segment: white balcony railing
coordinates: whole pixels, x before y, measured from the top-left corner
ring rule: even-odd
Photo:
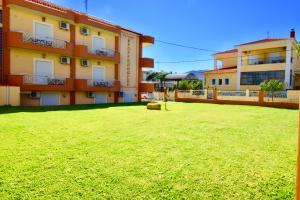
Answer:
[[[88,86],[93,87],[113,87],[115,85],[115,81],[113,80],[100,80],[94,79],[91,79],[87,80],[87,82]]]
[[[117,53],[116,51],[111,49],[102,48],[100,49],[91,49],[90,48],[89,53],[100,56],[114,57]]]
[[[55,76],[51,77],[47,76],[27,75],[23,75],[23,84],[28,85],[65,85],[66,83],[66,78],[61,76]]]
[[[49,37],[39,36],[37,35],[33,36],[33,34],[22,32],[23,34],[23,42],[27,43],[31,43],[33,44],[45,46],[55,48],[62,48],[62,49],[66,48],[67,42],[63,40],[53,38]]]

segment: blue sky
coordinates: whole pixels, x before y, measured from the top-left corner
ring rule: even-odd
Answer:
[[[135,30],[144,34],[152,35],[159,40],[207,49],[210,49],[219,51],[233,48],[234,45],[255,40],[266,38],[269,31],[271,37],[288,37],[291,28],[296,28],[296,36],[300,36],[299,0],[253,0],[249,1],[235,0],[137,0],[89,0],[89,13],[96,16]],[[154,46],[144,48],[144,56],[153,58],[157,61],[172,61],[206,59],[211,59],[211,52],[200,51],[176,47],[163,44],[157,42]],[[155,70],[163,70],[181,72],[200,69],[210,69],[213,65],[213,61],[208,61],[204,62],[170,64],[156,63]],[[81,11],[85,10],[84,0],[49,0],[55,3]]]

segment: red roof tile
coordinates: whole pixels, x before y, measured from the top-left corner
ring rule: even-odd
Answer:
[[[221,52],[219,52],[212,55],[215,55],[223,54],[230,53],[235,53],[239,50],[235,49],[230,49],[232,50],[228,50]]]
[[[222,73],[231,72],[235,72],[237,68],[237,66],[232,66],[234,67],[230,67],[218,69],[210,70],[203,73]]]
[[[255,41],[242,44],[237,45],[237,46],[248,45],[255,44],[264,43],[278,41],[282,40],[286,40],[288,38],[268,38],[264,39]]]

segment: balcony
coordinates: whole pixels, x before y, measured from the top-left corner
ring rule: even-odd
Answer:
[[[45,52],[49,52],[62,54],[67,55],[71,55],[73,51],[73,45],[66,41],[53,38],[45,38],[41,39],[41,37],[36,37],[29,33],[11,31],[6,34],[8,34],[7,39],[8,37],[8,46],[11,47],[30,49]]]
[[[46,76],[26,75],[9,75],[8,81],[11,85],[15,85],[20,86],[22,92],[23,91],[70,91],[74,89],[73,84],[73,79],[68,78],[61,76],[56,76],[50,77]]]
[[[149,46],[153,45],[155,40],[154,37],[142,35],[140,38],[141,42],[143,45],[143,47],[148,46]]]
[[[105,49],[93,50],[89,50],[87,46],[85,45],[76,45],[75,48],[75,56],[78,57],[92,59],[104,60],[113,61],[117,63],[121,62],[120,61],[120,56],[119,52],[116,51],[111,49]]]
[[[88,79],[76,79],[75,83],[75,87],[76,91],[80,91],[99,92],[116,92],[120,91],[120,81],[111,80],[109,81],[98,80]]]
[[[154,87],[154,83],[144,82],[140,83],[139,84],[139,91],[142,92],[154,92],[155,88]]]
[[[275,57],[271,58],[271,57],[269,58],[253,59],[247,59],[247,63],[244,65],[255,65],[268,64],[272,64],[285,63],[286,61],[286,57]]]
[[[143,68],[154,68],[154,59],[150,58],[141,58],[140,61],[140,66]]]

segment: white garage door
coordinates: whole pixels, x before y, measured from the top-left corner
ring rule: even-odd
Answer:
[[[105,94],[99,93],[95,93],[95,103],[98,104],[103,104],[107,103],[107,95]]]
[[[134,96],[132,92],[125,92],[123,93],[124,97],[124,102],[127,103],[133,102],[134,98],[133,99]]]
[[[57,93],[42,93],[41,95],[41,99],[40,99],[42,107],[43,106],[49,106],[60,105],[59,100],[59,94]]]

